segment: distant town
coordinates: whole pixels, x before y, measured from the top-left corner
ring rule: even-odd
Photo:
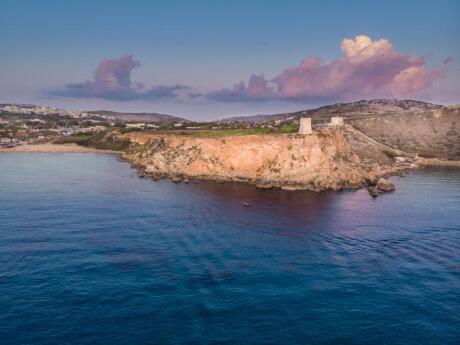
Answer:
[[[299,126],[299,118],[295,116],[286,117],[282,119],[274,119],[270,121],[242,121],[238,119],[232,119],[210,122],[194,122],[183,118],[167,115],[152,113],[127,113],[104,111],[83,111],[69,110],[52,107],[26,104],[0,104],[0,147],[12,147],[23,144],[38,144],[52,141],[61,138],[88,135],[109,130],[115,130],[120,132],[141,131],[157,131],[161,130],[187,133],[193,131],[254,130],[270,133],[279,130],[285,132],[296,132]]]

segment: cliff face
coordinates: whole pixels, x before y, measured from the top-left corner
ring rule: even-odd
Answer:
[[[286,189],[302,189],[313,190],[351,188],[356,188],[374,180],[386,171],[378,165],[363,165],[359,157],[352,152],[344,134],[340,129],[305,136],[295,135],[274,135],[234,136],[215,138],[204,138],[175,135],[166,135],[147,133],[131,133],[122,135],[122,140],[130,140],[131,148],[124,157],[134,163],[144,174],[155,178],[168,177],[175,179],[191,178],[224,181],[235,181],[251,183],[263,188],[267,187],[280,187]]]

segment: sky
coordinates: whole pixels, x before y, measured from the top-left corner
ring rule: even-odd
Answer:
[[[54,0],[1,0],[0,5],[0,102],[32,103],[81,110],[147,111],[176,115],[198,120],[212,120],[230,116],[279,113],[311,108],[326,104],[376,98],[392,98],[415,99],[444,104],[460,104],[460,0],[353,1],[235,0],[230,1],[210,0],[181,1],[99,0],[62,1]]]

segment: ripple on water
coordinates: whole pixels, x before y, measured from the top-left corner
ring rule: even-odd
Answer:
[[[174,184],[167,181],[154,182],[139,179],[126,163],[118,162],[114,156],[85,154],[55,155],[0,155],[0,323],[0,336],[5,344],[47,344],[51,343],[96,344],[154,343],[163,344],[191,343],[298,344],[456,344],[460,338],[460,176],[459,169],[435,168],[411,172],[405,177],[395,179],[397,191],[372,200],[366,191],[313,193],[307,192],[262,191],[239,184]],[[242,206],[243,201],[251,203],[251,208]]]

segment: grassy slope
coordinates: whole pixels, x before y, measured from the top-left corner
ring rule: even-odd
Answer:
[[[250,128],[222,130],[186,130],[177,132],[176,134],[197,137],[216,137],[220,136],[243,135],[262,135],[271,134],[294,133],[298,133],[298,125],[286,125],[286,126],[271,128]]]
[[[126,150],[129,146],[129,141],[125,141],[115,140],[113,136],[114,132],[103,131],[98,133],[92,134],[76,135],[65,137],[59,138],[52,143],[57,144],[64,144],[73,143],[84,146],[88,147],[92,147],[98,149],[120,151]]]

